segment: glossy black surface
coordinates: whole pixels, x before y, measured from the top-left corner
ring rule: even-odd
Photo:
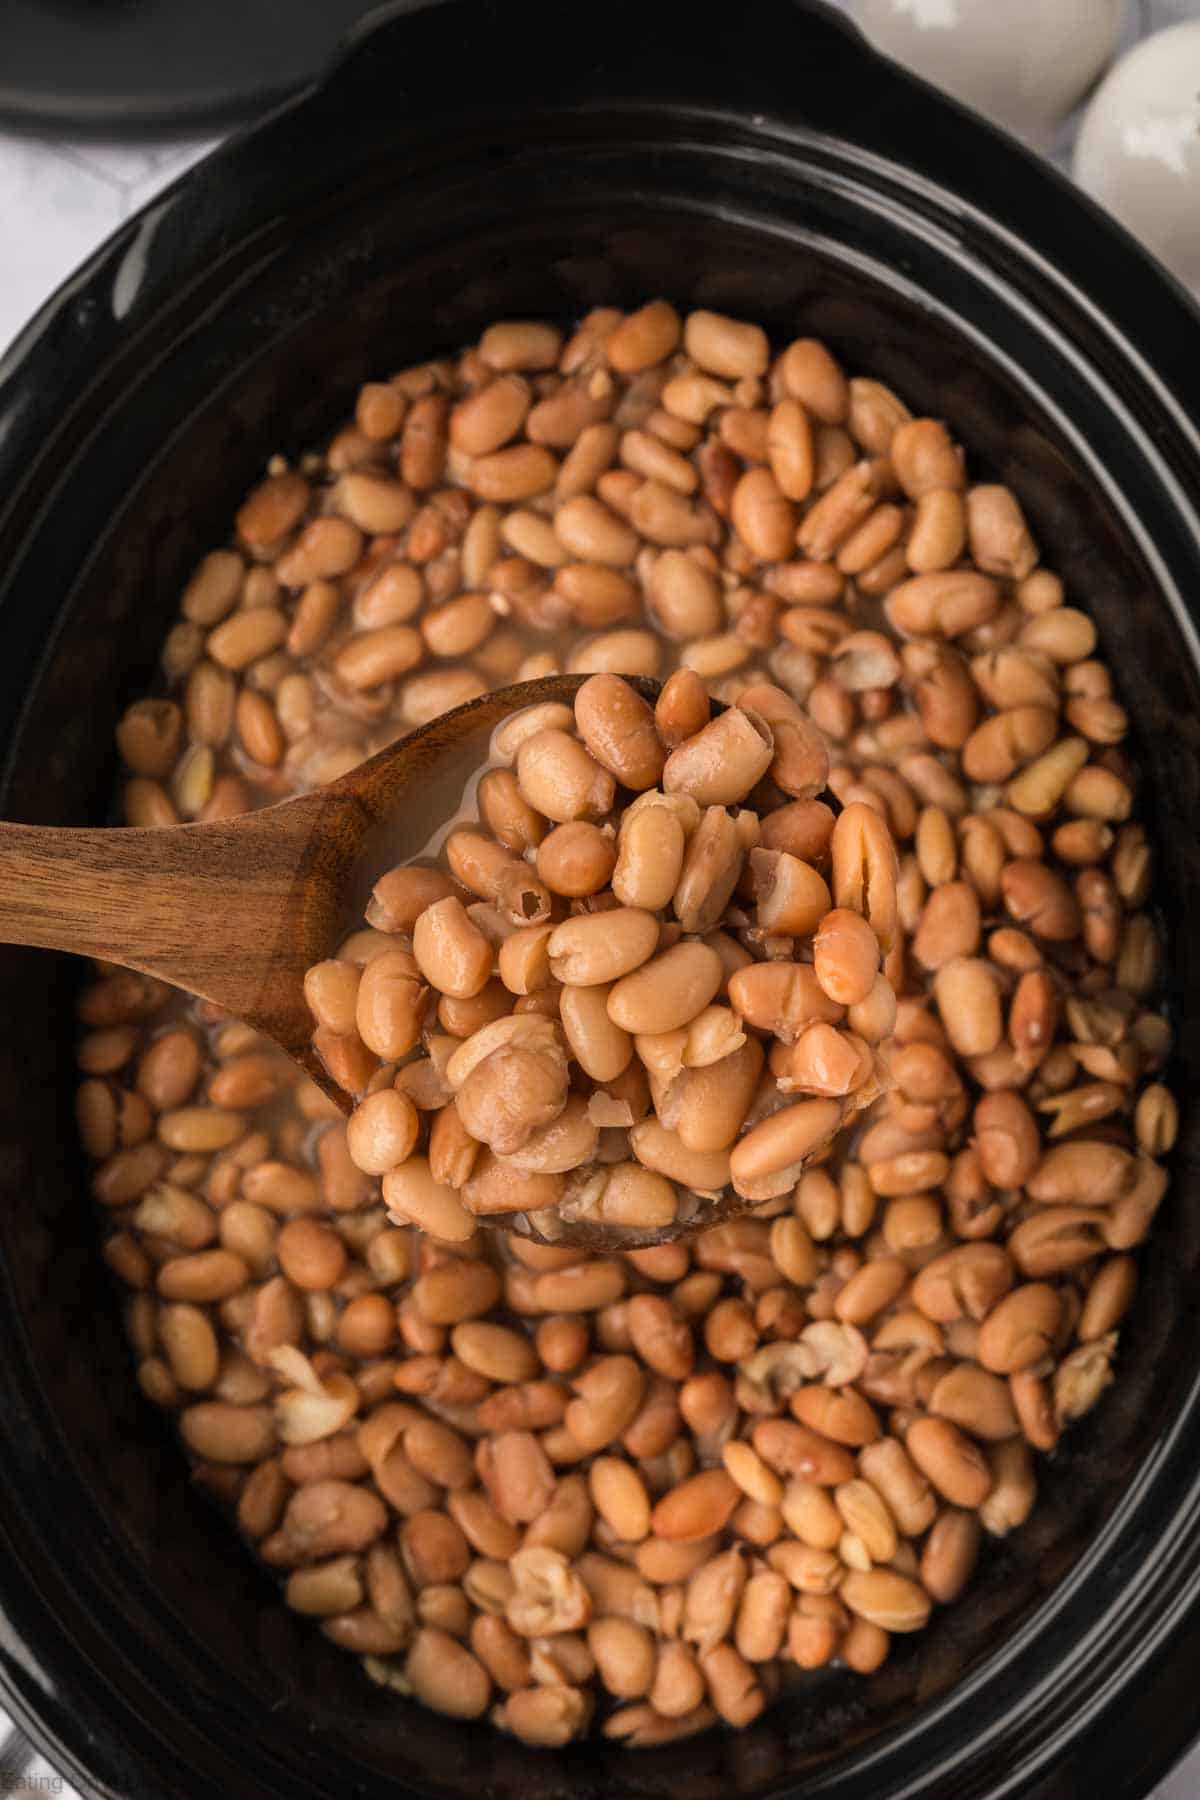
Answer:
[[[183,575],[272,450],[304,448],[342,416],[362,377],[465,341],[494,316],[558,312],[660,292],[827,337],[845,357],[951,421],[977,461],[1019,489],[1049,562],[1094,610],[1133,717],[1160,854],[1182,1093],[1200,1084],[1200,849],[1200,682],[1192,614],[1200,586],[1198,314],[1133,245],[1045,168],[877,58],[823,10],[757,0],[699,33],[684,0],[615,4],[583,43],[548,0],[494,10],[454,0],[365,37],[326,88],[217,155],[120,234],[33,323],[0,378],[0,734],[13,750],[0,804],[8,817],[79,822],[103,815],[111,780],[111,722],[146,680]],[[1200,1336],[1195,1327],[1200,1229],[1196,1125],[1188,1119],[1173,1191],[1144,1262],[1142,1295],[1123,1338],[1121,1383],[1048,1469],[1035,1522],[990,1557],[970,1596],[867,1683],[819,1676],[744,1735],[715,1735],[640,1759],[598,1746],[547,1756],[438,1719],[368,1687],[351,1661],[289,1615],[188,1481],[167,1429],[135,1396],[70,1125],[71,966],[32,953],[0,956],[0,1234],[0,1606],[0,1691],[86,1794],[197,1796],[406,1795],[458,1800],[713,1800],[790,1795],[812,1800],[1068,1800],[1082,1793],[1136,1800],[1200,1730]]]
[[[329,65],[343,32],[371,10],[371,0],[207,0],[202,6],[191,0],[4,0],[4,44],[0,62],[0,120],[99,136],[197,132],[247,119],[316,79]]]

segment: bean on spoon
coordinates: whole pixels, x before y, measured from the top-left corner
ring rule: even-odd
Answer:
[[[824,740],[785,691],[763,682],[714,717],[699,678],[681,668],[661,690],[654,706],[623,677],[598,672],[577,685],[573,702],[528,706],[503,723],[456,819],[421,861],[396,864],[376,882],[361,930],[307,976],[318,1053],[356,1103],[347,1131],[350,1158],[381,1185],[391,1217],[456,1243],[489,1222],[551,1244],[627,1250],[689,1234],[762,1202],[786,1203],[802,1172],[882,1089],[896,1002],[885,957],[896,939],[896,855],[884,820],[870,805],[854,800],[838,815],[820,799],[830,762]]]

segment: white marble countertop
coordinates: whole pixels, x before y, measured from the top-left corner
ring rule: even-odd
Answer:
[[[10,253],[0,281],[0,354],[38,307],[107,236],[214,146],[211,141],[130,144],[71,141],[0,130],[0,226]]]
[[[112,231],[204,155],[218,140],[103,143],[0,130],[0,231],[7,255],[0,277],[0,355],[35,310]],[[20,1771],[0,1755],[0,1793],[31,1799],[49,1793],[79,1800],[72,1788],[39,1756]],[[1155,29],[1200,15],[1200,0],[1129,0],[1123,47]],[[1147,1800],[1200,1800],[1200,1751],[1198,1747]],[[1055,147],[1054,161],[1065,169],[1073,136],[1073,122],[1066,127]],[[8,1724],[0,1710],[0,1741]],[[853,11],[853,0],[835,1]]]

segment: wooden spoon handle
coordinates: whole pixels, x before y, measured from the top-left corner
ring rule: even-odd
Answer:
[[[236,819],[165,828],[59,829],[0,823],[0,941],[57,949],[114,961],[158,976],[225,1005],[248,1003],[274,957],[302,957],[307,946],[288,943],[288,928],[295,929],[310,822],[301,818],[303,803],[290,802],[286,831],[270,810]]]
[[[0,822],[0,940],[110,958],[118,944],[131,953],[136,944],[147,966],[178,945],[181,912],[177,901],[180,860],[202,866],[204,828],[182,828],[183,850],[175,850],[168,894],[162,892],[165,863],[163,839],[177,834],[153,829],[57,829]]]

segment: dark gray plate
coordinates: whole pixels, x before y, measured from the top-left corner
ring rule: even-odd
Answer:
[[[4,44],[0,60],[0,117],[12,123],[127,137],[144,133],[190,133],[251,117],[321,75],[346,30],[375,7],[370,0],[101,0],[3,0]]]

